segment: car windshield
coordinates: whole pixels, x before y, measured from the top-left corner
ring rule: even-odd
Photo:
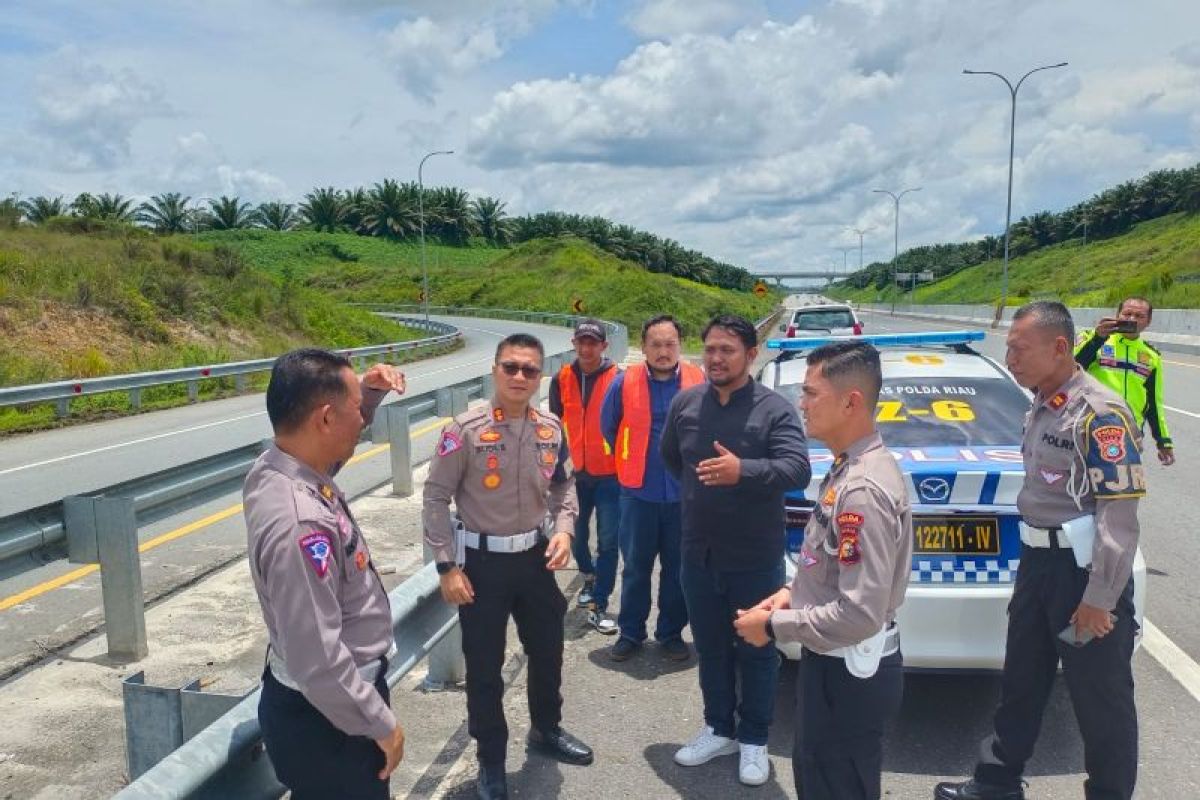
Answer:
[[[794,314],[793,325],[800,330],[827,330],[839,328],[853,328],[854,322],[851,312],[847,309],[801,311]]]
[[[957,378],[905,377],[885,380],[877,408],[876,419],[885,444],[890,447],[934,447],[1015,445],[1021,441],[1024,417],[1030,406],[1028,397],[1014,384],[999,378]],[[799,401],[800,383],[780,385],[777,390],[794,402]]]

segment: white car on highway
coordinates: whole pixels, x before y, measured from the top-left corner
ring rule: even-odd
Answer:
[[[1001,365],[970,348],[969,342],[984,338],[981,332],[879,335],[868,337],[881,351],[883,385],[876,416],[881,435],[906,475],[913,510],[914,548],[908,593],[898,615],[905,666],[911,669],[950,670],[997,670],[1003,667],[1007,621],[1006,611],[1018,567],[1020,547],[1016,501],[1024,476],[1020,446],[1024,417],[1030,406],[1030,397]],[[808,489],[789,493],[786,503],[788,543],[785,564],[790,582],[817,487],[833,460],[833,453],[809,443],[813,474]],[[759,381],[797,402],[806,369],[804,354],[829,338],[774,340],[768,344],[784,351],[761,372]],[[1133,567],[1136,620],[1141,626],[1145,601],[1146,565],[1139,549]],[[799,647],[780,646],[787,657],[799,658]]]
[[[787,322],[780,325],[780,329],[787,338],[821,336],[857,336],[863,332],[863,324],[851,306],[837,303],[824,303],[804,306],[790,311],[790,316]]]

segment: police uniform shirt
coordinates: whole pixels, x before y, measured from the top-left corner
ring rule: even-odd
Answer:
[[[425,540],[438,563],[456,561],[456,543],[450,503],[455,501],[457,515],[467,530],[494,536],[510,536],[541,527],[549,514],[553,524],[552,533],[572,533],[578,510],[572,465],[559,419],[530,406],[522,419],[507,419],[502,409],[494,403],[464,412],[443,430],[425,483],[423,500]]]
[[[1081,602],[1111,611],[1129,580],[1139,535],[1137,500],[1145,494],[1145,480],[1140,451],[1140,434],[1123,399],[1078,367],[1070,379],[1050,398],[1039,393],[1027,418],[1022,448],[1026,468],[1023,486],[1018,497],[1018,507],[1024,521],[1033,527],[1050,528],[1089,514],[1095,514],[1096,530],[1089,580]]]
[[[395,717],[373,686],[359,674],[358,668],[376,661],[394,646],[389,599],[372,563],[366,541],[350,513],[344,497],[328,476],[324,476],[273,445],[258,458],[246,478],[244,496],[251,574],[269,634],[273,672],[281,667],[280,683],[294,684],[320,713],[345,734],[384,738],[396,727]]]
[[[874,432],[851,445],[846,452],[838,456],[823,482],[806,530],[791,588],[791,608],[772,612],[771,621],[775,637],[782,642],[798,641],[815,652],[825,653],[866,640],[892,621],[907,591],[913,542],[911,530],[911,508],[904,476],[878,433]]]

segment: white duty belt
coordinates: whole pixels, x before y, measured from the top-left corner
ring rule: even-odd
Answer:
[[[1055,534],[1059,534],[1067,540],[1079,567],[1087,568],[1091,563],[1096,530],[1094,515],[1088,515],[1063,522],[1061,526],[1042,528],[1031,526],[1022,521],[1019,525],[1021,541],[1028,547],[1039,549],[1050,548],[1057,540]]]
[[[845,661],[847,669],[854,677],[864,679],[872,677],[877,671],[882,658],[898,652],[900,644],[899,628],[894,621],[870,637],[854,645],[838,648],[824,654],[833,657],[841,658]]]
[[[540,526],[531,530],[508,536],[490,535],[467,530],[459,518],[454,518],[454,525],[457,547],[457,562],[460,567],[465,563],[465,548],[495,553],[518,553],[525,552],[535,547],[543,536],[543,528]]]

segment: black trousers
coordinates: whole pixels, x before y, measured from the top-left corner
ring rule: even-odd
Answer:
[[[477,743],[479,761],[491,764],[504,762],[509,732],[503,710],[503,665],[509,616],[515,620],[520,641],[527,656],[527,691],[532,727],[541,730],[555,729],[561,721],[561,677],[564,641],[563,626],[567,603],[552,573],[546,566],[545,542],[524,553],[490,553],[468,548],[464,570],[474,589],[474,602],[458,607],[467,675],[468,730]]]
[[[385,765],[384,754],[373,739],[363,736],[350,736],[334,726],[302,694],[279,683],[268,668],[264,672],[258,715],[266,747],[277,777],[290,790],[293,800],[390,800],[389,781],[378,779],[378,773]],[[382,669],[374,687],[386,703],[390,703],[390,693]]]
[[[799,800],[877,800],[881,797],[882,739],[885,722],[899,710],[903,689],[902,656],[898,652],[883,658],[875,675],[862,680],[850,674],[843,659],[814,653],[806,648],[800,660],[797,684],[797,713],[792,765]]]
[[[1131,661],[1136,630],[1132,579],[1125,588],[1114,611],[1118,619],[1111,633],[1078,648],[1056,639],[1081,601],[1089,573],[1077,566],[1070,548],[1023,548],[1018,575],[1010,607],[1001,701],[995,716],[994,734],[984,741],[980,761],[975,770],[976,780],[1002,786],[1017,786],[1037,740],[1045,707],[1060,662],[1083,740],[1088,777],[1084,786],[1086,800],[1129,800],[1136,784],[1138,732]]]

